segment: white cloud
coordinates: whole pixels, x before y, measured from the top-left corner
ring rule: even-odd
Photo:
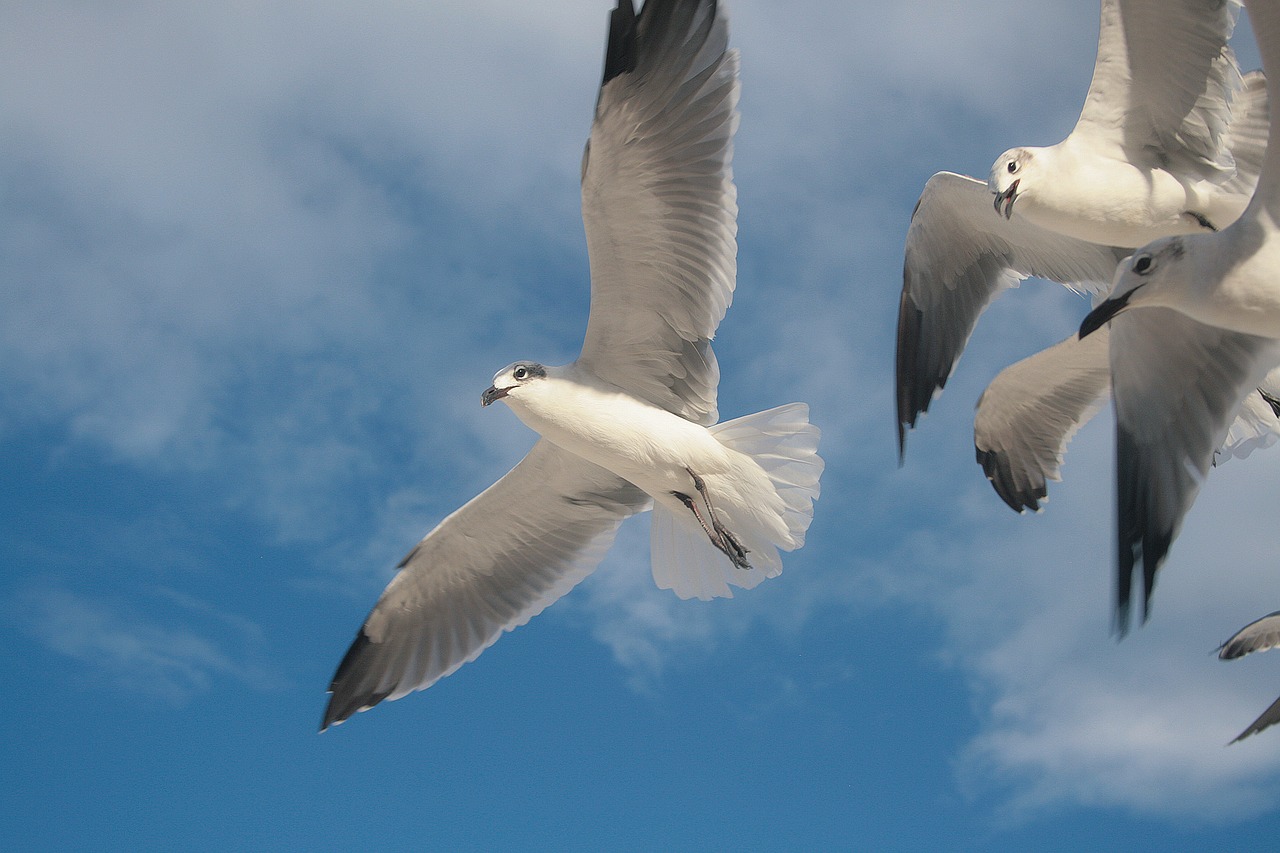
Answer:
[[[961,508],[950,528],[953,537],[932,541],[925,550],[903,548],[903,561],[919,565],[927,577],[899,589],[901,598],[934,607],[948,628],[947,657],[970,679],[981,729],[960,760],[961,779],[975,792],[994,792],[1003,798],[1008,816],[1019,821],[1068,804],[1114,808],[1196,822],[1228,820],[1267,811],[1274,801],[1280,744],[1262,740],[1225,747],[1280,691],[1280,676],[1268,679],[1218,661],[1211,653],[1235,628],[1273,608],[1257,596],[1272,569],[1258,543],[1269,517],[1267,490],[1280,460],[1263,453],[1215,471],[1158,581],[1151,622],[1117,644],[1110,636],[1112,520],[1109,411],[1076,440],[1047,510],[1040,516],[1016,518],[988,494],[980,513]]]
[[[227,651],[226,644],[249,647],[262,638],[260,628],[235,614],[225,614],[185,594],[157,589],[145,611],[154,615],[158,598],[169,602],[171,613],[168,619],[155,619],[138,606],[115,599],[98,598],[54,587],[27,589],[11,603],[26,632],[52,652],[78,662],[86,679],[102,678],[123,689],[182,705],[215,687],[219,679],[234,679],[257,689],[272,689],[280,680],[244,650]],[[191,623],[215,621],[219,630],[197,631]],[[222,640],[209,639],[215,632]]]

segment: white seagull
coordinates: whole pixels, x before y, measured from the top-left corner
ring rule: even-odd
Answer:
[[[1280,612],[1274,612],[1247,625],[1220,646],[1218,655],[1221,660],[1234,660],[1254,652],[1267,651],[1280,645]],[[1235,738],[1230,743],[1234,743],[1263,730],[1280,721],[1280,698],[1277,698],[1260,716]]]
[[[1093,77],[1075,128],[1065,140],[1045,148],[1012,148],[997,159],[986,183],[947,171],[936,174],[926,184],[908,228],[897,336],[896,397],[900,462],[907,432],[944,387],[983,310],[1000,294],[1032,275],[1097,295],[1106,294],[1118,262],[1134,248],[1162,235],[1212,231],[1234,221],[1249,202],[1266,145],[1267,117],[1265,83],[1260,73],[1241,77],[1227,41],[1233,31],[1238,3],[1215,0],[1103,0],[1097,57]]]
[[[1147,618],[1156,575],[1213,460],[1239,404],[1280,361],[1280,228],[1280,146],[1268,151],[1254,197],[1241,217],[1223,232],[1162,238],[1140,249],[1118,269],[1113,293],[1086,317],[1078,332],[1082,338],[1112,320],[1110,351],[1112,390],[1116,413],[1117,557],[1116,631],[1122,635],[1128,628],[1133,572],[1141,565],[1144,586],[1143,621]],[[1280,8],[1274,0],[1247,3],[1266,74],[1280,73]],[[1168,312],[1150,312],[1149,307],[1173,309],[1183,315],[1174,327],[1167,322]],[[1276,133],[1277,118],[1273,113],[1270,132]]]
[[[521,360],[499,371],[481,399],[484,406],[501,400],[542,437],[524,459],[502,479],[441,522],[410,552],[368,617],[333,678],[321,730],[385,700],[423,689],[476,657],[504,632],[527,622],[589,574],[602,559],[623,519],[652,507],[651,557],[655,581],[683,598],[731,595],[730,586],[749,588],[782,571],[778,551],[802,546],[823,467],[806,405],[796,403],[716,425],[719,370],[709,342],[730,303],[736,276],[736,195],[730,165],[738,95],[738,54],[728,48],[728,19],[715,0],[648,0],[637,18],[631,0],[622,0],[612,13],[603,78],[582,171],[583,210],[591,268],[591,312],[580,357],[564,367]]]

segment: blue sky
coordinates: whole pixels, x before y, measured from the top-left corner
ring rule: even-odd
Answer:
[[[438,520],[504,473],[535,440],[508,410],[478,406],[493,371],[519,357],[559,364],[577,355],[588,305],[577,174],[600,73],[609,2],[94,4],[55,0],[0,9],[0,628],[1,632],[0,844],[23,849],[430,848],[1028,850],[1258,849],[1276,837],[1280,734],[1223,746],[1280,692],[1280,656],[1220,664],[1211,651],[1239,626],[1280,606],[1271,548],[1279,452],[1262,452],[1214,471],[1163,571],[1150,624],[1118,645],[1110,636],[1111,427],[1106,414],[1076,437],[1046,513],[1018,518],[995,497],[972,460],[972,403],[999,368],[1066,335],[1088,306],[1059,288],[1029,282],[985,316],[948,389],[908,441],[906,467],[896,467],[891,354],[907,220],[927,176],[942,168],[979,175],[1010,145],[1054,143],[1073,126],[1093,66],[1097,9],[1087,2],[842,4],[740,0],[731,6],[732,43],[742,50],[742,118],[734,162],[741,209],[738,293],[716,340],[725,418],[800,399],[810,402],[828,466],[809,541],[778,577],[730,600],[681,602],[651,582],[645,519],[629,522],[599,570],[564,599],[437,686],[316,735],[330,675],[399,558]],[[1259,66],[1246,25],[1235,39],[1245,68]]]

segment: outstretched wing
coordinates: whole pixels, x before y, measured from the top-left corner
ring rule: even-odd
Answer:
[[[523,624],[561,597],[595,568],[611,544],[621,520],[650,506],[648,496],[632,484],[541,439],[515,468],[488,489],[443,520],[402,560],[401,571],[385,589],[334,675],[321,730],[386,699],[394,699],[425,688],[477,656],[504,632]]]
[[[1280,645],[1280,610],[1252,622],[1241,629],[1219,647],[1218,655],[1221,660],[1237,659],[1253,652],[1267,651]]]
[[[1280,611],[1269,614],[1247,625],[1220,646],[1218,655],[1221,660],[1233,660],[1254,652],[1270,650],[1280,645]],[[1261,731],[1280,721],[1280,699],[1277,699],[1254,721],[1231,742],[1236,742]]]
[[[1211,179],[1230,177],[1235,168],[1229,152],[1222,143],[1231,117],[1230,100],[1242,82],[1235,58],[1227,44],[1235,25],[1239,3],[1222,0],[1103,0],[1097,59],[1091,84],[1073,135],[1088,138],[1093,145],[1118,145],[1132,162],[1170,167]]]
[[[896,349],[896,399],[900,458],[904,450],[906,433],[944,387],[984,309],[1002,292],[1031,276],[1059,282],[1073,289],[1098,293],[1108,288],[1118,263],[1130,250],[1095,244],[1057,234],[1027,222],[1023,216],[1006,219],[995,212],[986,183],[954,173],[938,172],[927,182],[913,214],[906,241]]]
[[[979,398],[974,421],[976,459],[1002,500],[1015,511],[1038,510],[1047,495],[1046,479],[1057,480],[1067,445],[1076,432],[1106,403],[1110,388],[1109,331],[1105,327],[1081,340],[1074,335],[1001,371]]]
[[[1156,575],[1183,521],[1242,401],[1280,361],[1280,342],[1204,325],[1184,315],[1139,308],[1122,313],[1112,321],[1111,372],[1116,415],[1117,525],[1116,630],[1123,635],[1128,626],[1134,568],[1141,565],[1144,585],[1143,616],[1146,620]]]
[[[1001,498],[1016,511],[1039,510],[1047,495],[1046,480],[1057,480],[1067,445],[1078,430],[1104,405],[1110,394],[1109,326],[1104,326],[1082,340],[1074,335],[1003,370],[980,396],[975,417],[975,447],[977,460]],[[1222,445],[1215,451],[1214,466],[1234,457],[1246,458],[1253,450],[1268,447],[1280,439],[1280,401],[1267,402],[1280,394],[1280,370],[1272,370],[1260,388],[1249,393],[1236,411]],[[1151,307],[1142,309],[1153,313],[1149,320],[1163,328],[1172,328],[1184,316],[1172,309]]]
[[[1280,698],[1277,698],[1261,715],[1234,739],[1232,743],[1237,742],[1251,735],[1262,731],[1280,721]]]
[[[582,197],[592,282],[591,313],[579,362],[593,373],[654,404],[701,424],[715,423],[719,370],[709,342],[731,301],[736,279],[736,194],[731,175],[732,138],[737,125],[738,53],[727,49],[728,27],[724,12],[714,0],[648,0],[637,19],[630,0],[621,0],[612,18],[604,76],[583,168]]]

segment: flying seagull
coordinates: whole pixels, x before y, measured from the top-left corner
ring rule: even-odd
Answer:
[[[1266,89],[1261,73],[1241,76],[1227,41],[1233,31],[1238,4],[1215,0],[1103,0],[1097,57],[1093,77],[1075,128],[1066,139],[1048,148],[1013,147],[996,160],[986,182],[944,171],[927,181],[908,228],[896,348],[896,396],[899,460],[904,456],[906,435],[946,384],[983,310],[1002,293],[1032,275],[1100,296],[1107,292],[1117,265],[1132,249],[1162,235],[1211,231],[1227,226],[1245,209],[1257,179],[1267,140]]]
[[[321,730],[381,702],[429,687],[566,593],[598,565],[623,519],[652,507],[651,556],[655,581],[683,598],[730,596],[730,586],[749,588],[782,571],[778,551],[803,545],[823,467],[806,405],[794,404],[716,424],[719,369],[709,342],[731,301],[736,277],[736,195],[730,167],[739,86],[737,52],[728,49],[728,19],[716,0],[648,0],[637,17],[631,0],[622,0],[612,14],[602,83],[582,170],[582,201],[591,271],[591,310],[582,351],[575,362],[559,367],[521,360],[497,372],[481,403],[503,402],[542,437],[513,471],[437,525],[406,557],[336,670]]]
[[[1082,339],[1111,321],[1110,359],[1112,390],[1116,414],[1117,562],[1115,628],[1122,635],[1128,627],[1134,569],[1141,567],[1144,587],[1143,622],[1147,619],[1155,578],[1241,402],[1280,361],[1280,239],[1275,218],[1280,209],[1280,149],[1268,150],[1255,194],[1241,218],[1221,232],[1161,238],[1139,249],[1119,269],[1111,295],[1091,311],[1079,328]],[[1247,4],[1266,74],[1280,73],[1280,10],[1272,0]],[[1152,312],[1150,306],[1178,311],[1180,323],[1170,326],[1167,312]],[[1277,118],[1272,114],[1271,133],[1276,132]]]
[[[1220,646],[1218,655],[1221,660],[1234,660],[1254,652],[1267,651],[1280,645],[1280,612],[1274,612],[1247,625]],[[1263,730],[1280,721],[1280,697],[1252,723],[1230,742],[1234,743]]]

